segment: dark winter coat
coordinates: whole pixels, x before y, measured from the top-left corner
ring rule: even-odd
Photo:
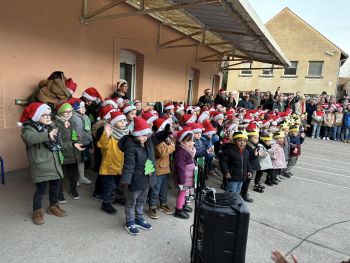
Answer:
[[[295,136],[289,136],[290,140],[290,157],[300,156],[301,154],[301,144],[303,143],[304,139],[299,135]],[[297,149],[295,153],[294,150],[296,149]]]
[[[75,143],[80,143],[78,139],[78,141],[73,141],[72,138],[72,133],[74,129],[76,132],[76,127],[74,122],[70,122],[70,124],[69,128],[65,128],[64,124],[61,120],[56,120],[55,123],[58,129],[60,130],[62,139],[62,146],[63,148],[62,153],[64,157],[64,161],[63,164],[66,164],[77,163],[81,161],[81,152],[72,145]]]
[[[256,171],[261,169],[258,156],[255,156],[255,152],[257,147],[258,149],[258,144],[255,144],[248,140],[246,148],[248,150],[249,154],[249,160],[251,168],[251,170]]]
[[[121,177],[121,183],[128,184],[129,191],[139,191],[144,190],[155,185],[156,181],[156,173],[154,172],[148,175],[145,175],[145,164],[147,159],[151,161],[156,168],[155,153],[155,146],[165,140],[170,134],[169,132],[165,131],[161,131],[149,137],[143,147],[139,141],[135,140],[135,137],[130,135],[124,136],[119,140],[118,145],[119,149],[124,152],[124,162],[123,169]]]
[[[237,106],[237,107],[242,108],[248,109],[250,110],[254,109],[254,105],[252,104],[253,103],[244,99],[243,99],[241,100],[240,100]]]
[[[223,107],[227,107],[227,100],[225,98],[218,94],[215,98],[214,101],[215,105],[219,105],[219,104],[223,106]]]
[[[196,149],[196,153],[195,158],[201,157],[205,157],[208,153],[207,151],[208,149],[209,143],[206,139],[202,138],[198,139],[200,140],[194,140],[195,143],[194,146]]]
[[[239,149],[232,144],[228,143],[224,145],[222,155],[220,159],[220,167],[223,174],[224,175],[228,173],[230,174],[231,178],[226,181],[245,181],[247,178],[247,173],[251,171],[249,160],[249,153],[247,149],[243,149],[242,155]]]

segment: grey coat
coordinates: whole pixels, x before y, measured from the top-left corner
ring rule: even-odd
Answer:
[[[30,171],[33,183],[38,183],[53,180],[61,179],[64,177],[59,158],[58,152],[53,152],[46,147],[45,142],[49,140],[48,132],[39,132],[33,127],[29,126],[25,126],[22,130],[22,138],[26,146],[26,150],[29,163]]]
[[[74,111],[71,121],[75,123],[76,130],[79,136],[79,142],[85,145],[90,145],[92,141],[91,129],[90,127],[90,131],[86,131],[84,127],[84,116],[81,115],[75,112]],[[90,121],[88,117],[86,115],[87,120],[85,121]],[[91,123],[90,126],[91,128]]]

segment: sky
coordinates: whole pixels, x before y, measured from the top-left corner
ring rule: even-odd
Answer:
[[[350,8],[350,0],[270,0],[248,0],[251,5],[262,21],[265,23],[286,7],[290,9],[305,21],[330,40],[336,45],[350,55],[350,18],[349,14]],[[350,77],[350,57],[340,71],[340,75]]]

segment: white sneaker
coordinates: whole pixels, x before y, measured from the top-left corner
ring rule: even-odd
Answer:
[[[314,137],[316,136],[311,136],[312,139],[316,138]]]
[[[326,140],[326,137],[323,137],[323,140]]]
[[[328,136],[326,139],[326,140],[330,140]]]
[[[87,178],[85,177],[80,177],[79,180],[80,185],[81,184],[85,184],[89,185],[93,183]]]

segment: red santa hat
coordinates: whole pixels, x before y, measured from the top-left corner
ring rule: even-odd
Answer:
[[[157,131],[161,131],[164,130],[164,129],[167,124],[171,124],[170,119],[171,118],[160,118],[156,120],[155,123],[154,123],[157,128]]]
[[[235,115],[235,110],[234,109],[230,109],[225,113],[228,115]]]
[[[175,108],[176,107],[172,104],[174,103],[168,102],[170,103],[166,103],[164,106],[164,111],[167,110],[171,110]]]
[[[132,103],[128,103],[124,105],[123,109],[123,113],[126,114],[131,111],[134,110],[136,110],[136,108]]]
[[[112,100],[117,103],[118,107],[124,103],[124,99],[119,97],[117,97]]]
[[[82,94],[83,97],[91,101],[102,102],[103,100],[101,96],[98,91],[93,87],[89,87],[91,88],[86,89]]]
[[[203,111],[199,116],[197,122],[199,123],[203,123],[205,120],[210,118],[210,114],[209,111]]]
[[[203,125],[203,129],[204,129],[203,131],[204,135],[210,136],[208,135],[214,135],[216,132],[216,130],[211,123],[210,120],[209,121],[208,119],[204,121],[202,125]]]
[[[220,90],[219,88],[219,93],[226,93],[226,90],[221,88]]]
[[[286,114],[291,115],[293,112],[294,111],[290,108],[286,108],[285,113],[288,113]]]
[[[25,107],[20,118],[20,120],[17,124],[19,125],[17,126],[22,126],[22,124],[30,120],[35,121],[33,122],[38,122],[41,117],[46,110],[50,110],[51,113],[51,108],[46,104],[38,102],[35,102]]]
[[[70,78],[66,80],[65,85],[67,89],[68,89],[71,94],[72,94],[76,91],[77,85],[72,79],[73,78]]]
[[[118,111],[112,111],[111,113],[110,111],[110,116],[111,116],[110,120],[110,124],[113,125],[118,122],[122,120],[126,120],[126,116],[120,112]]]
[[[250,122],[254,119],[252,119],[252,114],[248,112],[244,115],[243,122],[247,122],[245,123]]]
[[[187,124],[196,122],[196,118],[197,119],[195,115],[191,114],[189,114],[185,113],[182,117],[182,122],[183,124]]]
[[[214,121],[218,121],[220,119],[224,119],[224,115],[220,112],[214,111],[215,112],[211,112],[210,115]]]
[[[76,111],[85,106],[85,104],[81,99],[77,98],[70,98],[68,101],[68,103],[72,106],[75,111]]]
[[[190,127],[184,127],[183,129],[179,131],[176,135],[179,142],[180,142],[189,134],[193,134],[193,133]]]
[[[109,98],[105,99],[101,106],[108,106],[108,105],[113,107],[114,108],[118,109],[118,104],[112,99]]]
[[[98,120],[103,119],[107,120],[111,119],[111,112],[119,111],[111,106],[105,106],[101,107]]]
[[[158,116],[153,114],[149,111],[144,111],[142,114],[142,118],[149,124],[153,123],[154,121],[158,119]]]
[[[251,122],[251,124],[250,122],[246,128],[246,131],[249,132],[255,131],[257,129],[257,125],[255,123]]]
[[[142,118],[136,116],[134,119],[134,130],[130,133],[134,136],[139,136],[150,135],[152,134],[152,130],[149,127],[148,123]]]
[[[202,124],[198,123],[189,123],[191,124],[187,124],[189,125],[187,126],[191,128],[193,133],[201,133],[203,132],[203,128]]]

